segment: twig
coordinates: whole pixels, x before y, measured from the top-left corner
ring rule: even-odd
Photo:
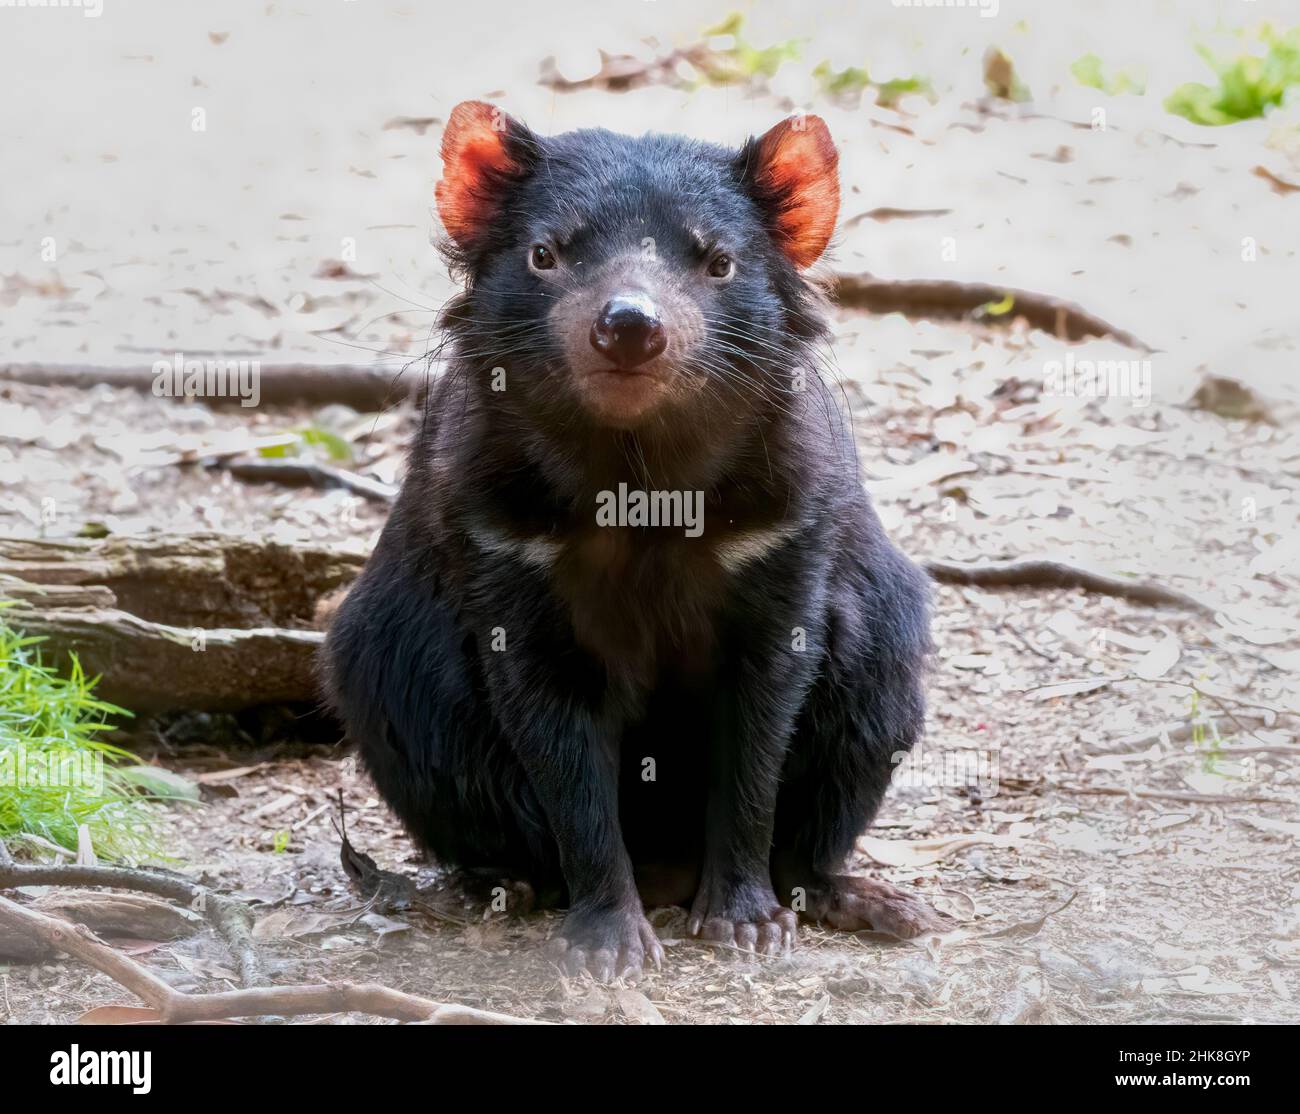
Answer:
[[[1187,689],[1214,701],[1223,713],[1230,718],[1239,730],[1248,734],[1255,735],[1255,731],[1243,723],[1227,705],[1234,702],[1238,707],[1251,708],[1267,712],[1274,716],[1296,715],[1287,709],[1277,709],[1264,705],[1252,703],[1248,701],[1223,696],[1201,688],[1192,683],[1166,678],[1144,678],[1136,676],[1121,678],[1123,680],[1144,681],[1148,683],[1168,684]]]
[[[7,862],[0,861],[0,889],[34,885],[77,886],[98,886],[134,890],[172,899],[203,915],[226,943],[236,960],[242,981],[246,987],[260,980],[260,966],[251,936],[252,914],[246,905],[183,878],[166,876],[145,870],[100,866],[16,864],[11,859]]]
[[[1027,694],[1061,685],[1085,681],[1108,685],[1130,682],[1172,685],[1190,690],[1216,702],[1225,715],[1232,719],[1240,731],[1254,735],[1254,731],[1231,712],[1227,705],[1233,704],[1239,707],[1259,710],[1269,713],[1273,716],[1300,716],[1298,712],[1285,708],[1281,709],[1219,694],[1198,687],[1191,683],[1162,677],[1147,678],[1132,674],[1107,677],[1081,678],[1073,682],[1051,681],[1016,690],[1019,694]]]
[[[1147,750],[1154,745],[1185,743],[1195,739],[1198,728],[1213,733],[1214,738],[1206,741],[1211,745],[1221,737],[1218,721],[1207,716],[1168,722],[1155,729],[1115,739],[1092,749],[1094,753],[1131,753]],[[1217,746],[1218,751],[1238,753],[1272,753],[1300,755],[1300,746],[1281,746],[1273,743],[1257,733],[1257,727],[1266,727],[1268,722],[1260,718],[1256,726],[1249,726],[1242,719],[1234,717],[1233,722],[1239,731],[1247,731],[1265,745],[1240,747]],[[1214,699],[1213,694],[1203,693],[1208,698]]]
[[[437,1024],[542,1024],[537,1022],[456,1004],[441,1003],[374,984],[304,985],[254,988],[209,994],[192,994],[178,991],[130,957],[113,949],[85,928],[32,910],[0,895],[0,924],[32,934],[60,951],[80,959],[105,974],[158,1011],[160,1021],[168,1024],[254,1016],[291,1016],[355,1011],[399,1019]]]
[[[1220,804],[1255,803],[1284,804],[1289,802],[1277,798],[1253,796],[1237,796],[1214,794],[1205,794],[1188,791],[1172,791],[1104,786],[1076,786],[1057,783],[1052,787],[1066,793],[1121,796],[1174,801],[1184,803]]]
[[[1171,685],[1187,689],[1215,702],[1222,713],[1230,719],[1240,732],[1255,738],[1267,745],[1269,741],[1261,736],[1232,711],[1228,704],[1233,702],[1240,707],[1251,708],[1268,712],[1275,716],[1295,716],[1294,711],[1274,709],[1268,706],[1224,697],[1201,688],[1192,683],[1166,678],[1147,678],[1131,674],[1097,679],[1100,687],[1128,682]],[[1016,691],[1025,695],[1064,684],[1055,680]],[[1160,738],[1152,738],[1149,742],[1158,742]]]
[[[331,807],[330,803],[326,802],[313,810],[308,814],[292,824],[290,830],[297,831],[304,827]]]
[[[1056,560],[1027,559],[980,563],[968,563],[931,559],[922,563],[932,578],[941,583],[982,587],[1018,587],[1081,588],[1087,591],[1122,598],[1149,605],[1170,605],[1205,615],[1214,615],[1214,609],[1185,593],[1148,580],[1122,578]]]
[[[238,479],[251,482],[274,482],[292,486],[309,486],[319,488],[342,488],[372,501],[388,504],[396,498],[397,488],[377,480],[352,472],[317,462],[255,459],[248,456],[218,461],[216,465],[229,472]]]
[[[1058,662],[1058,656],[1032,643],[1014,624],[1006,628],[1026,649],[1048,661],[1054,663]]]

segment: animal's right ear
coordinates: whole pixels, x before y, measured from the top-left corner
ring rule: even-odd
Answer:
[[[444,164],[443,176],[435,187],[436,204],[445,229],[459,248],[469,251],[480,245],[501,213],[510,187],[530,174],[536,160],[538,140],[527,127],[499,109],[482,101],[465,101],[453,108],[442,138],[441,154]]]

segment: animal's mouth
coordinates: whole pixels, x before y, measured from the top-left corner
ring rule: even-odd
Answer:
[[[625,379],[655,379],[666,380],[670,378],[672,374],[670,370],[644,366],[630,369],[611,366],[592,368],[583,373],[589,377],[609,377],[614,380]]]
[[[667,384],[676,378],[682,369],[679,354],[674,347],[648,361],[629,367],[589,354],[570,362],[571,373],[578,381],[589,380],[596,384],[617,385],[624,382],[645,384],[652,381]]]
[[[667,398],[676,375],[675,370],[667,361],[656,360],[630,369],[610,365],[590,367],[578,370],[576,380],[582,404],[596,419],[604,424],[625,428],[636,424],[655,410]]]

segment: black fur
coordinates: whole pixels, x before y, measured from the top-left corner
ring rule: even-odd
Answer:
[[[592,947],[613,946],[598,925],[640,903],[636,899],[694,901],[699,917],[762,922],[776,899],[828,884],[879,807],[897,753],[911,748],[923,725],[922,671],[929,644],[926,580],[887,540],[860,484],[851,433],[818,369],[825,330],[816,294],[772,242],[767,203],[751,186],[752,144],[740,153],[675,137],[630,138],[592,130],[542,140],[512,121],[508,137],[520,173],[500,182],[500,216],[473,249],[448,248],[467,288],[445,314],[454,358],[429,395],[424,430],[411,452],[409,475],[376,550],[333,623],[324,658],[329,696],[375,783],[414,837],[442,864],[514,873],[573,907],[563,933]],[[603,261],[652,237],[661,263],[684,274],[699,268],[699,231],[737,258],[734,282],[698,293],[709,327],[688,358],[704,387],[633,430],[601,427],[577,404],[548,315],[559,293],[527,268],[529,243],[549,237],[594,274]],[[691,539],[675,528],[595,527],[595,494],[623,482],[636,489],[705,491],[704,536]],[[785,539],[733,572],[713,555],[728,540],[758,529],[781,529]],[[523,542],[552,542],[548,564],[530,559]],[[509,389],[491,390],[491,368],[507,369]],[[687,879],[680,895],[655,888],[663,878]],[[804,390],[791,381],[797,367],[809,376]]]

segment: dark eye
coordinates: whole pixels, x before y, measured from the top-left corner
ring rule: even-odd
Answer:
[[[556,265],[556,259],[551,250],[542,244],[536,244],[531,247],[529,255],[529,262],[532,269],[539,271],[553,269]]]
[[[734,271],[734,263],[731,257],[725,254],[718,254],[711,259],[707,268],[707,272],[710,277],[720,279],[730,278]]]

